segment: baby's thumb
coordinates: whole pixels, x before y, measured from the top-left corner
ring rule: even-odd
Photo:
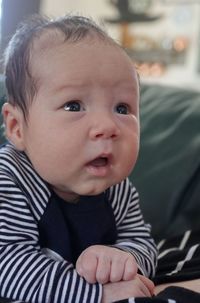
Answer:
[[[83,270],[81,262],[81,257],[80,255],[76,262],[76,270],[81,277],[83,274]]]
[[[139,279],[143,282],[150,292],[152,296],[154,294],[154,290],[155,286],[153,282],[149,279],[146,277],[142,275],[138,274]]]

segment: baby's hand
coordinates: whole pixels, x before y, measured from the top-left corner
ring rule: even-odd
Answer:
[[[134,297],[150,297],[153,295],[154,291],[154,285],[152,281],[151,281],[147,278],[138,274],[134,277],[134,279],[127,281],[121,281],[114,283],[108,283],[104,285],[103,286],[103,294],[101,303],[108,303]]]
[[[132,280],[136,276],[137,272],[137,265],[136,261],[134,257],[131,253],[122,251],[122,250],[112,247],[100,245],[93,245],[84,250],[78,259],[76,265],[76,269],[80,276],[84,277],[88,283],[95,283],[97,282],[103,284],[110,282],[116,282],[124,280],[125,281]]]

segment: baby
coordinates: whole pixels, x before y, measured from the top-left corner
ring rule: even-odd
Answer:
[[[153,292],[153,284],[147,277],[154,275],[156,259],[156,248],[150,234],[150,226],[144,223],[139,205],[137,192],[127,178],[134,166],[137,158],[139,146],[139,86],[137,73],[131,60],[122,48],[91,20],[85,17],[69,15],[54,21],[37,15],[21,25],[9,43],[5,56],[5,72],[8,101],[4,105],[2,110],[8,142],[0,150],[0,262],[1,266],[0,297],[34,303],[99,302],[105,303],[135,296],[151,296]]]

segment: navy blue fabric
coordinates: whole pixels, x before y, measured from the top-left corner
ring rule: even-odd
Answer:
[[[41,247],[50,249],[57,253],[66,260],[75,264],[78,257],[84,249],[92,245],[99,244],[105,244],[107,245],[115,243],[117,237],[117,233],[115,219],[113,213],[113,211],[105,193],[95,196],[82,196],[77,203],[69,203],[63,200],[53,193],[48,205],[48,206],[39,223],[40,243]]]

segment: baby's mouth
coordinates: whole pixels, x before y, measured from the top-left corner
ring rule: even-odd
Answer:
[[[112,162],[113,162],[112,158],[112,154],[103,154],[88,162],[90,163],[87,163],[86,167],[89,174],[96,177],[105,177],[110,175],[112,171]]]
[[[99,157],[95,159],[88,163],[88,165],[96,167],[103,167],[108,165],[109,161],[108,157]]]

